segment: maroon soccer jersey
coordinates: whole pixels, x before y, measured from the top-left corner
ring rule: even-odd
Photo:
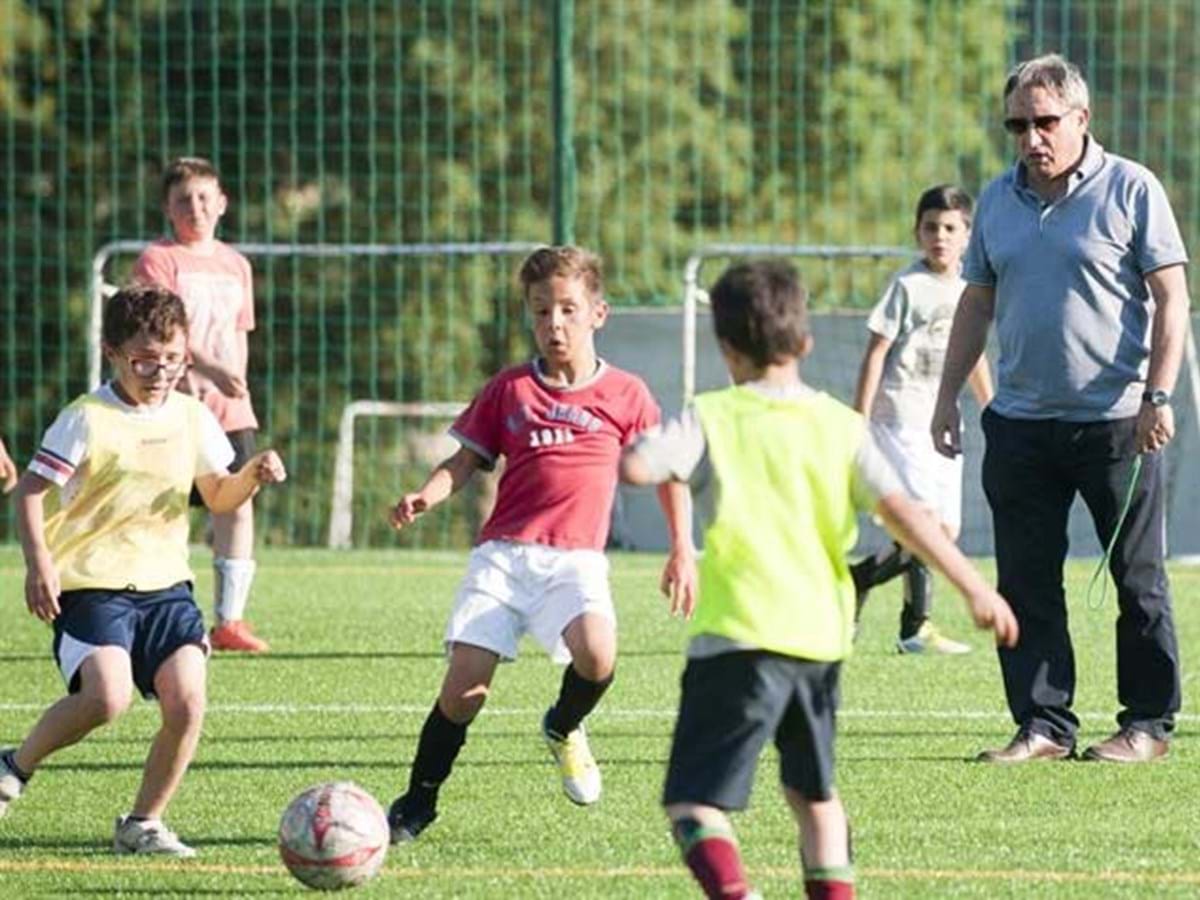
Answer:
[[[620,450],[640,432],[659,423],[661,412],[642,379],[602,362],[593,378],[567,389],[547,385],[532,362],[509,368],[489,381],[450,429],[454,438],[492,463],[504,455],[507,465],[500,481],[495,509],[480,533],[479,541],[502,539],[572,549],[586,548],[604,550],[616,484]]]

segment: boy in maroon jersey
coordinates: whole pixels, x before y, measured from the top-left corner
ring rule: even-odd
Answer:
[[[604,555],[621,449],[660,419],[659,409],[643,381],[606,363],[595,354],[594,336],[607,317],[599,257],[578,247],[539,248],[522,264],[520,275],[540,356],[533,361],[503,370],[485,386],[451,428],[460,450],[435,468],[420,490],[402,496],[392,514],[393,526],[402,529],[466,484],[477,469],[491,469],[502,455],[506,460],[494,512],[481,529],[444,635],[450,662],[438,698],[423,726],[406,793],[393,802],[389,814],[393,843],[414,839],[436,818],[437,794],[465,740],[467,727],[481,709],[499,661],[515,659],[519,638],[528,632],[558,661],[567,663],[559,695],[542,720],[542,734],[559,767],[564,791],[574,803],[585,806],[599,800],[602,780],[581,723],[612,682],[616,653],[616,629]],[[668,521],[672,547],[663,576],[664,590],[691,592],[693,571],[685,492],[672,485],[660,488],[659,498]]]

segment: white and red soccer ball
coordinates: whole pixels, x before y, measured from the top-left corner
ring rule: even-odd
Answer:
[[[284,811],[279,828],[279,849],[284,864],[297,879],[309,887],[321,890],[337,890],[364,883],[376,875],[384,862],[389,843],[389,826],[381,806],[368,792],[352,782],[341,781],[316,785],[299,794]]]

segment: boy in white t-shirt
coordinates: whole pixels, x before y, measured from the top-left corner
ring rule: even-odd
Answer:
[[[965,284],[960,274],[961,260],[969,239],[973,201],[968,192],[946,183],[924,191],[917,204],[915,234],[923,256],[895,276],[868,318],[869,340],[862,362],[853,407],[870,419],[876,440],[900,475],[907,493],[927,506],[951,540],[956,540],[961,526],[962,458],[945,458],[934,450],[929,431],[954,312]],[[899,653],[969,653],[969,646],[944,636],[931,622],[932,576],[926,565],[895,542],[851,567],[857,594],[856,621],[871,589],[902,573],[905,591],[897,645]],[[993,391],[986,360],[982,356],[969,381],[981,407],[991,401]]]
[[[202,617],[192,598],[193,574],[188,563],[188,497],[194,486],[212,512],[228,511],[249,500],[263,484],[283,481],[287,474],[274,450],[256,454],[236,475],[227,472],[234,453],[214,416],[203,404],[174,390],[187,365],[187,317],[181,300],[158,286],[137,286],[121,290],[107,302],[103,319],[104,350],[115,378],[66,406],[47,431],[16,491],[17,518],[26,567],[25,600],[30,613],[54,627],[54,655],[69,692],[46,710],[19,746],[0,751],[0,817],[23,793],[43,760],[123,714],[136,690],[159,701],[162,724],[151,745],[140,786],[129,813],[115,820],[114,852],[190,857],[196,853],[161,820],[194,755],[204,719],[207,641]]]

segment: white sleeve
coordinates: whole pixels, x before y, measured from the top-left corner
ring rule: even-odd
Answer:
[[[707,446],[702,426],[694,406],[688,406],[678,417],[651,428],[639,436],[633,444],[637,453],[648,467],[653,481],[659,483],[669,480],[690,481],[701,461],[706,455]]]
[[[44,435],[41,444],[29,464],[28,470],[60,487],[66,485],[86,457],[88,438],[88,420],[82,406],[71,406],[61,411]]]
[[[233,448],[215,416],[207,407],[202,405],[200,411],[200,443],[196,475],[200,476],[225,473],[233,462],[235,454]]]

